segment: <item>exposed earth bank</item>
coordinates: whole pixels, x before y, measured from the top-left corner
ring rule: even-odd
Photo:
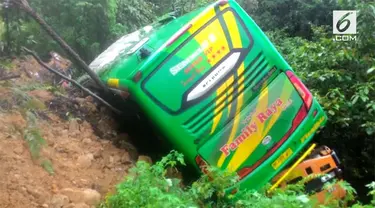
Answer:
[[[30,57],[23,60],[14,60],[4,71],[14,74],[21,74],[20,78],[0,82],[0,208],[22,208],[26,207],[63,208],[82,208],[95,207],[109,193],[114,190],[116,184],[122,180],[138,158],[149,160],[148,156],[139,156],[127,141],[127,135],[116,133],[116,125],[105,108],[96,105],[91,97],[72,95],[58,85],[47,85],[45,80],[52,75],[45,74],[43,69]],[[112,141],[121,141],[121,145],[114,145]]]

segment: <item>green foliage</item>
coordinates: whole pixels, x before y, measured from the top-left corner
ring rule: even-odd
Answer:
[[[152,9],[152,5],[148,1],[142,0],[141,1],[137,0],[118,0],[117,3],[118,8],[116,16],[115,15],[117,24],[112,31],[114,35],[119,36],[135,31],[146,24],[150,23],[156,20],[156,15]]]
[[[0,70],[6,70],[8,71],[14,67],[14,64],[10,61],[12,60],[6,59],[2,60],[0,60]]]
[[[90,60],[97,55],[100,51],[104,50],[106,44],[109,39],[110,33],[109,17],[107,15],[107,1],[101,0],[89,0],[85,1],[67,0],[48,1],[44,0],[39,0],[31,2],[32,7],[36,9],[57,32],[60,35],[86,60]],[[49,44],[51,49],[58,49],[55,43],[44,33],[39,36],[35,36],[36,45],[40,45],[40,43],[46,40],[51,40]],[[49,52],[45,48],[43,52]],[[56,51],[61,52],[61,49]],[[33,23],[35,21],[29,21]],[[32,47],[33,45],[28,46]]]
[[[37,121],[37,120],[34,114],[27,110],[26,115],[28,127],[24,130],[24,139],[26,140],[29,147],[30,152],[33,159],[39,159],[40,157],[40,153],[41,149],[45,144],[46,146],[46,141],[45,141],[36,125]]]
[[[26,101],[30,100],[32,98],[29,95],[22,90],[18,88],[12,88],[12,93],[15,99],[17,104],[21,103],[21,104],[25,102]]]
[[[179,180],[166,178],[166,167],[169,166],[173,168],[179,162],[183,164],[182,156],[176,152],[173,152],[153,166],[145,162],[141,161],[137,163],[136,167],[131,169],[124,182],[119,184],[117,187],[117,194],[107,197],[106,203],[102,204],[102,207],[156,207],[172,207],[177,204],[194,205],[193,199],[186,195],[180,187],[179,189]]]
[[[29,100],[25,103],[24,108],[29,109],[41,110],[46,109],[46,107],[43,102],[38,99],[34,98],[33,98]]]
[[[299,36],[310,39],[313,35],[312,25],[329,25],[331,29],[332,19],[332,11],[348,8],[352,8],[354,1],[346,0],[341,1],[333,0],[308,0],[310,1],[302,0],[254,0],[250,1],[244,0],[239,0],[239,2],[244,8],[254,19],[264,31],[273,31],[276,29],[283,29],[291,36]]]
[[[24,138],[26,142],[30,152],[31,156],[34,161],[39,161],[41,166],[50,174],[54,174],[53,167],[51,161],[42,157],[41,155],[41,151],[44,146],[47,145],[46,141],[43,137],[38,126],[38,114],[41,110],[45,110],[45,106],[44,103],[37,99],[28,95],[24,90],[16,88],[12,88],[13,96],[13,102],[16,107],[21,107],[21,111],[23,115],[27,122],[27,125],[25,129],[18,129],[18,131],[22,132]]]
[[[173,150],[172,152],[154,165],[140,161],[131,169],[129,175],[117,187],[117,193],[107,196],[105,201],[99,207],[104,208],[137,207],[151,207],[156,208],[161,207],[165,208],[172,207],[233,207],[240,208],[244,207],[265,208],[308,208],[316,207],[333,208],[340,207],[344,203],[353,200],[355,192],[353,188],[343,180],[337,183],[347,191],[347,197],[343,201],[333,200],[327,201],[325,205],[317,205],[315,201],[303,192],[303,182],[294,185],[290,185],[285,189],[277,189],[271,194],[267,195],[265,191],[241,191],[235,195],[224,195],[225,188],[234,185],[238,178],[234,174],[219,170],[215,168],[208,168],[209,174],[205,175],[188,187],[184,187],[180,184],[180,180],[167,177],[167,168],[174,168],[178,165],[184,165],[183,156]],[[375,187],[374,182],[368,185],[371,190],[369,194],[375,197]],[[369,207],[375,205],[363,205],[356,203],[351,207]],[[326,185],[325,190],[331,187],[334,183]]]
[[[42,157],[41,155],[41,151],[43,147],[47,145],[46,140],[43,138],[37,125],[37,119],[36,115],[32,112],[30,111],[26,111],[25,115],[27,122],[27,126],[24,130],[23,133],[25,141],[26,140],[31,156],[34,161],[39,161],[41,166],[51,175],[53,175],[54,171],[53,166],[51,161]]]
[[[46,143],[42,136],[41,135],[38,129],[32,128],[25,130],[24,135],[25,140],[27,141],[32,158],[37,159],[39,159],[40,155],[40,151],[41,149]]]
[[[161,16],[167,13],[174,12],[178,15],[180,15],[191,11],[207,4],[217,2],[214,0],[148,0],[153,6],[154,11],[157,16]]]
[[[59,35],[81,55],[83,59],[89,62],[94,58],[118,37],[134,31],[138,28],[153,21],[156,17],[153,10],[152,4],[145,0],[134,0],[130,1],[126,0],[60,0],[53,1],[47,0],[35,0],[30,2],[31,6],[46,20]],[[7,9],[9,15],[10,25],[11,48],[13,53],[19,54],[21,45],[32,49],[46,57],[50,51],[55,51],[63,54],[64,53],[60,48],[40,27],[37,23],[25,14],[15,8]],[[1,41],[5,42],[4,31],[2,30],[2,37]]]
[[[65,93],[65,89],[60,86],[61,85],[52,86],[48,84],[38,83],[31,83],[31,84],[19,86],[18,89],[23,92],[26,92],[36,90],[43,90],[48,91],[55,94],[56,95],[60,95]]]
[[[87,62],[92,61],[98,54],[104,50],[119,37],[135,31],[141,27],[154,22],[157,18],[157,16],[161,16],[168,12],[177,11],[184,13],[188,12],[209,2],[214,2],[214,0],[197,0],[193,1],[183,0],[172,0],[168,1],[152,0],[59,0],[52,1],[48,0],[34,0],[29,3],[63,39]],[[7,9],[9,15],[10,23],[10,36],[11,52],[15,54],[20,54],[20,47],[23,46],[34,50],[47,59],[48,52],[53,51],[64,54],[60,47],[44,32],[37,23],[25,14],[14,8]],[[0,30],[1,37],[0,43],[6,43],[4,26]],[[0,20],[0,25],[4,25],[4,22]]]
[[[12,88],[13,99],[14,107],[20,107],[24,112],[31,110],[33,111],[38,110],[45,110],[46,108],[45,104],[37,98],[29,96],[27,93],[27,89],[32,90],[34,85],[30,85],[32,86],[16,88]],[[36,85],[34,86],[38,86],[40,85]]]
[[[51,161],[47,159],[46,159],[41,162],[41,166],[51,175],[54,175],[54,171],[53,166]]]
[[[323,26],[319,27],[313,26],[313,38],[309,40],[298,37],[287,37],[288,35],[282,32],[269,32],[271,39],[306,85],[310,88],[329,116],[329,121],[326,127],[316,138],[318,142],[336,148],[342,160],[348,180],[359,180],[369,182],[375,174],[374,169],[375,163],[374,159],[375,111],[375,74],[373,70],[375,63],[375,53],[374,49],[375,39],[375,16],[374,3],[370,4],[359,4],[355,7],[359,12],[357,28],[358,32],[357,41],[343,42],[336,42],[332,40],[333,36],[329,27]]]

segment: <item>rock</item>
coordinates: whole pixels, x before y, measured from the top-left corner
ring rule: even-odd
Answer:
[[[100,140],[100,144],[101,143],[104,145],[110,144],[111,142],[112,141],[104,140]]]
[[[66,136],[67,136],[69,131],[66,129],[65,129],[61,131],[61,135]]]
[[[88,96],[86,98],[85,97],[84,108],[88,110],[90,112],[95,112],[97,111],[97,107],[94,102],[94,98],[92,96]]]
[[[83,128],[88,129],[92,129],[91,124],[89,122],[85,121],[83,121],[82,126]]]
[[[56,184],[54,182],[51,186],[52,192],[53,193],[55,194],[58,193],[58,188]]]
[[[98,148],[94,151],[94,155],[93,153],[95,159],[103,157],[103,155],[102,155],[104,151],[104,148],[102,147]]]
[[[101,196],[99,192],[95,190],[91,189],[85,189],[83,192],[83,199],[86,204],[91,205],[96,205],[100,203]]]
[[[52,113],[48,113],[47,115],[50,119],[51,120],[54,122],[59,123],[60,119],[58,116]]]
[[[18,155],[22,154],[24,151],[24,147],[20,145],[16,147],[13,149],[13,152]]]
[[[49,208],[49,205],[47,204],[43,204],[42,207],[45,208]]]
[[[87,138],[92,136],[91,135],[93,134],[92,126],[86,121],[84,121],[80,126],[81,135],[79,135],[83,138]]]
[[[127,164],[131,163],[131,159],[129,153],[128,152],[124,152],[121,157],[120,162],[123,164]]]
[[[62,146],[57,146],[56,148],[55,146],[55,151],[59,152],[60,153],[68,153],[68,149],[67,151],[66,147]]]
[[[74,203],[70,203],[69,205],[62,207],[65,208],[74,208],[75,206],[75,204]]]
[[[89,138],[86,138],[81,141],[85,144],[86,144],[86,145],[91,143],[93,141]]]
[[[60,192],[62,195],[66,195],[70,200],[70,201],[74,203],[81,202],[81,198],[83,197],[82,192],[79,190],[74,189],[70,188],[65,188],[60,191]]]
[[[72,203],[68,205],[63,207],[64,208],[90,208],[90,206],[86,204],[82,203],[76,204]]]
[[[57,195],[53,195],[51,200],[50,204],[52,208],[63,208],[61,207],[65,206],[69,204],[69,197],[61,194],[55,194]]]
[[[110,169],[113,168],[114,163],[112,162],[114,161],[113,156],[109,155],[110,154],[105,154],[105,152],[103,152],[103,155],[102,155],[104,159],[104,166]]]
[[[27,194],[27,190],[26,187],[22,186],[20,189],[20,192],[25,195]]]
[[[91,140],[95,141],[99,140],[99,136],[98,138],[95,134],[93,134],[90,136]]]
[[[138,157],[138,161],[144,161],[150,164],[152,164],[152,159],[148,156],[141,155]]]
[[[48,201],[50,197],[49,193],[39,188],[30,186],[28,187],[27,188],[27,193],[28,193],[33,196],[38,204],[43,204],[47,201]]]
[[[102,186],[98,184],[94,183],[92,184],[91,185],[91,189],[95,190],[99,192],[102,190]]]
[[[62,189],[60,193],[69,197],[70,201],[77,204],[82,203],[90,205],[96,205],[100,203],[101,196],[100,193],[95,190],[91,189],[87,189],[81,190],[69,188]]]
[[[118,164],[121,160],[121,156],[116,154],[113,156],[113,160],[114,164]]]
[[[91,96],[88,96],[85,98],[86,102],[93,102],[94,100],[95,99]]]
[[[62,135],[62,129],[54,126],[51,130],[52,130],[53,135],[58,137]]]
[[[76,99],[75,97],[75,101],[76,101],[81,105],[86,101],[84,100],[86,99],[77,97]]]
[[[90,167],[93,159],[94,159],[94,155],[90,153],[88,154],[79,156],[77,160],[77,162],[79,165],[80,166],[84,168],[86,168]]]
[[[31,188],[33,187],[28,187],[27,190],[27,192],[33,196],[33,197],[37,198],[43,195],[42,194],[38,189]]]
[[[74,120],[74,119],[70,121],[69,124],[69,133],[74,133],[79,131],[79,125],[77,121],[78,120]]]
[[[87,187],[89,183],[86,179],[80,179],[79,182],[80,186]]]

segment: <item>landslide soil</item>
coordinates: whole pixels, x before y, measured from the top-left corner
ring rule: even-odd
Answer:
[[[76,92],[72,93],[69,89],[63,90],[58,86],[50,85],[51,75],[40,67],[33,58],[27,57],[23,59],[14,59],[7,69],[2,68],[3,73],[21,74],[20,78],[0,82],[0,208],[66,207],[93,207],[103,200],[108,193],[113,191],[115,187],[126,175],[128,170],[133,166],[138,156],[132,145],[127,142],[129,136],[116,132],[116,124],[112,119],[107,109],[95,103],[93,99]],[[41,148],[37,153],[39,157],[32,154],[35,150],[25,134],[30,127],[30,112],[36,117],[36,128],[42,137]],[[112,141],[116,141],[116,147]]]

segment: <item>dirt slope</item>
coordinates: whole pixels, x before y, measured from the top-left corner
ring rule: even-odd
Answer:
[[[94,207],[109,192],[113,190],[115,184],[126,176],[127,171],[134,163],[135,156],[124,149],[118,149],[107,139],[122,139],[123,135],[117,135],[113,124],[106,110],[95,105],[91,97],[75,98],[66,94],[60,96],[61,92],[57,91],[58,87],[50,87],[46,85],[32,87],[37,83],[43,83],[43,78],[34,75],[42,70],[33,59],[29,58],[25,60],[14,60],[8,71],[21,74],[21,78],[0,83],[0,208],[48,207],[57,208],[75,208]]]

